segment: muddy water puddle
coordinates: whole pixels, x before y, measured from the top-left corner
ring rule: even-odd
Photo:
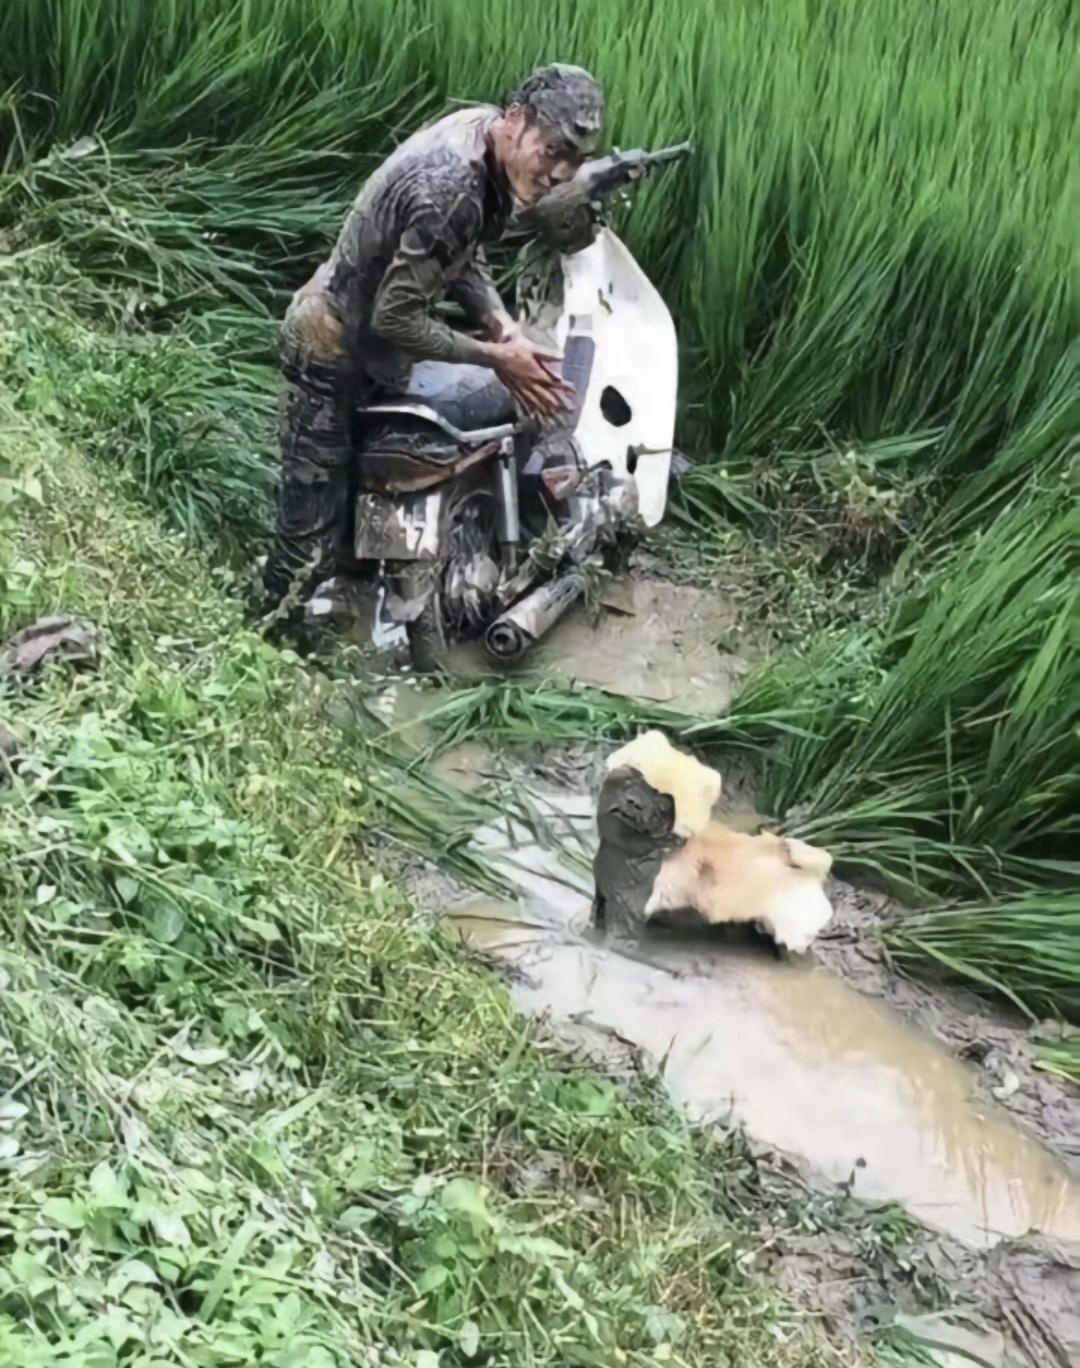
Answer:
[[[752,1137],[801,1161],[811,1179],[848,1185],[857,1198],[897,1201],[925,1223],[981,1248],[1035,1230],[1057,1239],[1080,1240],[1080,1186],[1055,1156],[1000,1108],[977,1093],[969,1068],[928,1035],[812,958],[778,964],[759,948],[652,930],[632,945],[600,941],[590,930],[594,807],[591,795],[541,790],[534,777],[518,776],[501,790],[509,795],[503,820],[475,831],[471,845],[517,894],[516,901],[467,900],[449,909],[438,900],[470,947],[513,968],[511,992],[521,1010],[547,1019],[595,1055],[598,1039],[612,1042],[612,1060],[633,1046],[647,1064],[660,1068],[673,1097],[699,1121],[739,1121]],[[469,792],[483,791],[506,766],[481,743],[471,741],[438,755],[431,767],[444,782]],[[419,751],[428,748],[435,735],[424,715],[439,703],[439,694],[402,685],[382,701],[388,722]]]
[[[731,601],[720,594],[645,578],[613,581],[590,608],[578,603],[533,647],[519,665],[500,668],[507,677],[538,676],[569,686],[582,684],[620,696],[668,706],[677,711],[714,716],[727,707],[750,666],[746,655],[754,649],[745,633],[738,630],[736,611]],[[342,627],[345,637],[370,652],[374,605],[370,593],[356,589]],[[452,671],[464,678],[489,675],[493,667],[478,642],[455,645],[448,656]]]
[[[470,899],[449,913],[469,947],[513,968],[511,992],[520,1009],[566,1029],[580,1024],[594,1053],[597,1032],[611,1036],[617,1050],[633,1045],[647,1064],[659,1068],[673,1097],[698,1121],[739,1121],[753,1138],[801,1161],[812,1180],[849,1184],[853,1195],[870,1201],[896,1200],[925,1223],[981,1248],[1035,1230],[1058,1239],[1080,1240],[1080,1186],[1052,1153],[975,1090],[968,1068],[932,1039],[810,957],[779,964],[756,945],[718,942],[715,937],[649,930],[633,944],[604,943],[591,930],[591,881],[578,862],[568,867],[520,828],[511,840],[501,824],[477,832],[476,843],[520,894],[519,902]],[[566,825],[566,846],[582,854],[589,849],[589,799],[533,795],[534,806],[547,811],[547,831],[560,817]]]
[[[700,1121],[737,1119],[753,1137],[808,1162],[814,1171],[833,1182],[850,1181],[854,1196],[897,1200],[921,1220],[976,1245],[1036,1230],[1062,1238],[1080,1239],[1080,1191],[1048,1151],[973,1096],[967,1071],[941,1048],[819,966],[774,965],[758,953],[642,943],[637,960],[596,945],[574,944],[532,928],[502,926],[489,916],[468,924],[469,943],[512,963],[520,971],[512,992],[521,1009],[565,1022],[582,1017],[632,1043],[662,1069],[671,1094]]]

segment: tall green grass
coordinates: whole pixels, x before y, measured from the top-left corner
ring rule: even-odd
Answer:
[[[1041,491],[1024,495],[899,599],[887,623],[870,637],[863,667],[850,670],[842,654],[820,666],[819,682],[808,686],[820,703],[804,730],[789,733],[771,755],[764,791],[771,811],[794,812],[804,835],[844,839],[849,860],[901,882],[907,894],[954,893],[974,888],[986,894],[1070,881],[1065,859],[1074,859],[1080,832],[1080,726],[1076,629],[1080,591],[1076,577],[1080,524],[1066,468]]]
[[[1077,363],[1071,270],[1076,186],[1069,155],[1080,125],[1070,78],[1080,23],[1068,0],[1051,0],[1022,15],[1008,0],[903,0],[889,8],[838,1],[771,5],[680,0],[663,10],[651,0],[558,0],[525,9],[508,1],[268,0],[220,5],[201,0],[9,0],[0,14],[0,83],[6,94],[8,206],[36,232],[54,231],[119,273],[153,274],[142,242],[202,264],[214,289],[239,282],[246,292],[297,282],[334,231],[344,199],[402,128],[455,100],[496,97],[533,62],[560,56],[595,66],[610,92],[612,135],[623,144],[695,137],[696,163],[645,194],[629,213],[626,230],[675,306],[685,347],[686,431],[726,464],[776,458],[795,475],[826,432],[847,443],[931,431],[936,441],[913,457],[949,484],[948,520],[964,517],[1047,455],[1075,417]],[[53,150],[99,130],[112,152],[42,166]],[[730,502],[708,467],[689,482],[699,505],[725,512]]]

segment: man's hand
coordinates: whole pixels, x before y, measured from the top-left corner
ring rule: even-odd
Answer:
[[[529,341],[518,327],[516,336],[490,345],[491,366],[526,414],[542,421],[551,420],[571,407],[573,389],[555,372],[554,365],[559,359],[558,355],[544,349]]]

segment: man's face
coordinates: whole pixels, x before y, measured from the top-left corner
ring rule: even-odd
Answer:
[[[504,114],[505,132],[503,163],[514,197],[524,205],[531,205],[553,187],[572,178],[584,159],[585,151],[538,121],[531,121],[524,110],[515,106]]]

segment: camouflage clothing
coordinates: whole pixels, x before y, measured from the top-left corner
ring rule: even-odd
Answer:
[[[269,599],[278,603],[300,568],[315,560],[301,593],[331,571],[346,548],[354,489],[351,426],[354,408],[378,395],[403,391],[414,362],[428,358],[476,364],[482,360],[478,343],[434,316],[434,305],[445,298],[456,300],[472,323],[480,324],[501,305],[482,253],[481,238],[500,236],[513,209],[509,186],[489,151],[488,132],[499,111],[491,106],[456,112],[411,137],[379,167],[360,190],[331,255],[293,297],[282,330],[282,365],[286,382],[281,429],[282,460],[276,535],[263,579]]]
[[[582,67],[559,63],[553,63],[534,72],[512,95],[510,103],[527,106],[546,129],[560,137],[581,155],[591,155],[604,119],[605,107],[602,89],[594,77]]]
[[[402,385],[413,362],[422,358],[478,362],[477,344],[432,316],[432,305],[454,296],[476,323],[500,303],[479,247],[481,235],[499,236],[511,212],[510,191],[489,153],[487,134],[499,110],[484,107],[460,111],[413,135],[374,172],[357,197],[331,255],[293,298],[284,324],[285,368],[319,364],[378,386]]]

